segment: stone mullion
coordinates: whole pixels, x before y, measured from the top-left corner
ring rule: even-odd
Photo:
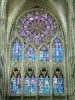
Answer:
[[[36,49],[37,54],[35,55],[36,57],[35,65],[36,73],[35,71],[36,77],[36,100],[38,100],[38,94],[39,90],[38,89],[39,82],[38,78],[39,70],[38,72],[39,68],[38,70],[39,66],[38,55],[38,51]]]
[[[51,53],[52,48],[52,44],[50,44],[50,49],[51,47],[49,55],[50,57],[49,63],[50,71],[49,70],[50,74],[50,96],[51,96],[50,100],[53,100],[53,83],[52,85],[53,81],[53,73],[55,72],[53,72],[52,59],[52,51]]]
[[[21,100],[23,100],[24,96],[24,77],[25,73],[24,72],[24,66],[25,68],[24,64],[24,60],[25,62],[24,57],[24,49],[25,51],[24,47],[24,43],[22,43],[22,58],[21,71],[21,83],[22,81],[21,86]]]

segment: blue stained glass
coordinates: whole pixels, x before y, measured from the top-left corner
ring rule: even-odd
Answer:
[[[29,47],[27,50],[26,55],[25,53],[25,58],[26,60],[30,60],[34,61],[35,59],[35,57],[34,52],[32,47]]]
[[[64,92],[64,88],[63,79],[62,75],[61,77],[60,75],[58,81],[59,79],[59,93],[63,93]]]
[[[49,55],[47,50],[44,46],[40,51],[38,55],[38,59],[42,61],[48,61],[49,59]]]
[[[58,79],[56,75],[54,75],[53,80],[53,88],[54,94],[58,94]]]
[[[52,60],[55,61],[62,61],[63,60],[63,56],[62,45],[59,39],[56,38],[53,42],[52,49]]]
[[[39,81],[39,93],[42,94],[49,94],[50,92],[50,81],[48,76],[47,75],[44,77],[41,75],[40,74]]]
[[[48,76],[47,75],[44,79],[44,92],[45,94],[49,94],[50,92],[50,81]]]
[[[17,60],[21,60],[22,56],[22,47],[21,43],[17,40],[15,40],[12,45],[11,48],[11,60],[13,61]]]
[[[30,78],[27,74],[25,78],[25,79],[24,92],[26,94],[30,94]]]
[[[31,76],[31,77],[28,75],[26,75],[25,80],[24,89],[24,93],[27,94],[34,94],[36,91],[36,79],[34,75]]]
[[[44,88],[44,79],[42,75],[40,75],[39,80],[39,93],[44,93],[44,90],[43,92]]]
[[[64,93],[64,83],[63,76],[61,72],[56,73],[53,77],[53,90],[54,94],[60,94]]]
[[[36,91],[36,80],[34,75],[32,75],[31,80],[31,92],[33,95]]]
[[[21,91],[21,77],[19,73],[16,77],[14,74],[11,76],[10,83],[10,94],[19,94]]]

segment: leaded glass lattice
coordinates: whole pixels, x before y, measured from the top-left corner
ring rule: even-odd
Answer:
[[[52,48],[52,60],[57,62],[60,61],[60,63],[63,59],[63,54],[62,45],[61,41],[57,38],[53,41]]]
[[[14,70],[11,75],[10,82],[10,94],[20,94],[21,92],[21,76],[19,71],[18,70]]]
[[[39,79],[39,94],[49,94],[50,92],[50,80],[48,75],[42,76],[44,75],[40,74]]]
[[[38,59],[41,61],[48,61],[49,59],[49,55],[47,50],[46,47],[42,47],[38,55]]]
[[[27,94],[35,94],[36,92],[36,78],[34,74],[33,73],[30,77],[27,73],[25,76],[24,83],[24,93]]]
[[[45,12],[41,10],[41,11],[34,10],[34,11],[29,12],[28,14],[24,13],[22,16],[18,18],[17,25],[17,30],[19,34],[23,39],[24,37],[25,42],[28,43],[32,43],[36,45],[37,46],[38,46],[42,43],[48,43],[52,37],[56,34],[57,30],[57,22],[55,18],[56,17],[54,17],[50,14],[49,13],[45,13]]]
[[[32,47],[28,47],[26,53],[25,54],[25,58],[26,60],[30,60],[34,61],[35,60],[35,56],[34,51]]]
[[[54,72],[53,81],[53,93],[56,94],[60,94],[64,93],[64,81],[62,72],[59,70],[58,70]]]
[[[21,60],[22,56],[22,46],[18,39],[17,39],[12,43],[11,48],[11,60],[13,61],[17,60]]]

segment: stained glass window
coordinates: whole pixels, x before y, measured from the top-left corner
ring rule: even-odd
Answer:
[[[34,61],[35,59],[34,51],[32,47],[28,47],[26,52],[25,57],[26,60],[30,60]]]
[[[24,83],[24,93],[27,94],[35,94],[36,92],[36,78],[34,74],[33,73],[30,77],[29,75],[28,72],[25,76]]]
[[[44,47],[42,47],[38,55],[38,59],[42,61],[48,61],[49,59],[49,55],[47,49]]]
[[[11,60],[13,61],[17,60],[21,60],[22,56],[22,46],[20,42],[16,39],[13,43],[11,47]]]
[[[63,59],[63,55],[62,44],[60,40],[56,38],[53,42],[52,47],[52,60],[54,61],[58,61],[56,62],[60,61],[60,63]]]
[[[56,70],[54,73],[53,80],[53,90],[54,94],[60,94],[64,93],[64,81],[62,72],[60,70]]]
[[[25,42],[29,43],[31,43],[36,44],[34,45],[38,46],[42,43],[47,43],[51,40],[49,39],[52,38],[55,34],[57,31],[57,23],[55,18],[50,14],[44,13],[44,11],[40,10],[42,11],[36,11],[38,10],[34,11],[35,12],[32,11],[27,14],[25,14],[18,19],[17,24],[17,30],[20,36],[24,38],[25,40]]]
[[[50,80],[48,74],[44,76],[41,74],[39,76],[39,93],[42,94],[49,94],[50,92]]]
[[[17,69],[13,71],[11,75],[10,82],[10,94],[20,94],[21,92],[21,77],[20,73]]]

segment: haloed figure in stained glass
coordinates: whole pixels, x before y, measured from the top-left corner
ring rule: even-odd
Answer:
[[[40,73],[39,78],[39,94],[49,94],[50,92],[50,79],[48,73],[44,76],[42,73]]]
[[[30,60],[34,61],[35,59],[34,51],[32,47],[28,47],[26,53],[25,54],[25,58],[26,60]]]
[[[62,71],[58,70],[56,70],[53,77],[53,93],[56,94],[60,94],[64,93],[64,81]]]
[[[10,94],[20,94],[21,92],[21,77],[20,73],[17,69],[13,71],[11,75],[10,82]]]
[[[11,60],[13,61],[17,60],[21,60],[22,56],[22,46],[18,39],[17,39],[12,43],[11,50]]]
[[[46,47],[42,47],[38,55],[38,59],[42,61],[48,61],[49,59],[49,55],[47,50]]]
[[[56,62],[60,62],[59,61],[61,62],[63,59],[63,55],[62,44],[60,40],[56,38],[53,42],[52,47],[52,60]]]
[[[36,92],[36,78],[33,72],[30,76],[28,73],[26,73],[24,81],[24,93],[27,94],[35,94]]]

